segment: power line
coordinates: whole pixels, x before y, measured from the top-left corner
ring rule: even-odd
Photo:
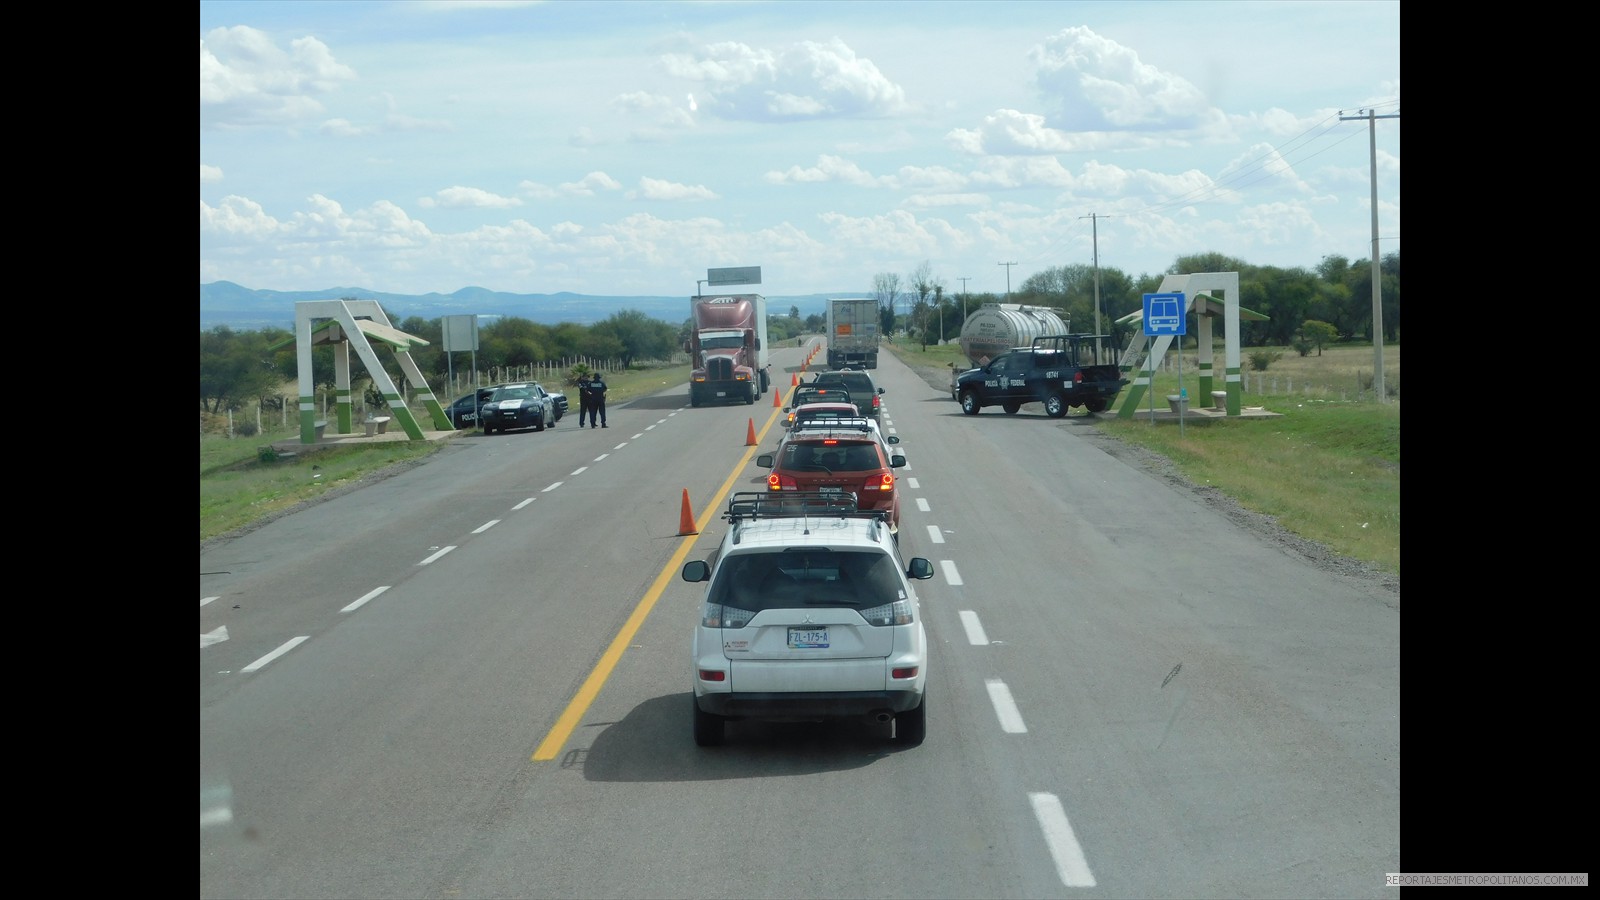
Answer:
[[[1208,183],[1166,201],[1149,205],[1125,215],[1160,213],[1183,206],[1202,203],[1248,187],[1276,175],[1280,166],[1292,168],[1331,150],[1358,135],[1353,133],[1340,136],[1338,123],[1343,113],[1342,109],[1339,114],[1327,116],[1283,143],[1270,146],[1267,151],[1245,161],[1225,177]],[[1337,135],[1339,139],[1327,144],[1320,139]],[[1382,106],[1398,106],[1398,100],[1376,104]]]

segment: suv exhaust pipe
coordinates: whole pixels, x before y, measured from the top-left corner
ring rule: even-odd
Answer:
[[[876,710],[869,714],[873,721],[878,724],[887,724],[894,719],[894,715],[892,711],[888,710]]]

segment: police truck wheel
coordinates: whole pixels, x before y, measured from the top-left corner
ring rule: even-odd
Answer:
[[[970,389],[961,393],[959,399],[963,412],[968,415],[975,415],[979,413],[981,406],[975,392]]]
[[[1045,411],[1050,418],[1060,418],[1066,415],[1068,406],[1063,396],[1059,393],[1052,393],[1045,398],[1044,403]]]
[[[1097,398],[1086,401],[1085,406],[1089,413],[1099,413],[1104,411],[1108,408],[1108,404],[1106,400],[1102,398]]]
[[[1002,406],[1003,411],[1009,415],[1014,415],[1020,410],[1022,403],[1015,401],[1006,401]]]

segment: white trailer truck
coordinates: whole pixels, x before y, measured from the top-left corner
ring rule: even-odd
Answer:
[[[872,298],[836,298],[828,300],[826,308],[827,364],[831,369],[852,368],[876,369],[877,365],[880,325],[877,301]]]

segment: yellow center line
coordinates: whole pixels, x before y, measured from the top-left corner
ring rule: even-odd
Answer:
[[[696,534],[683,536],[678,548],[658,575],[558,719],[533,754],[532,761],[549,761],[555,759],[603,687],[626,649],[698,538],[722,507],[724,499],[761,445],[765,436],[778,419],[782,409],[775,407],[757,437],[756,444],[748,448],[709,504],[704,505],[696,523]]]

